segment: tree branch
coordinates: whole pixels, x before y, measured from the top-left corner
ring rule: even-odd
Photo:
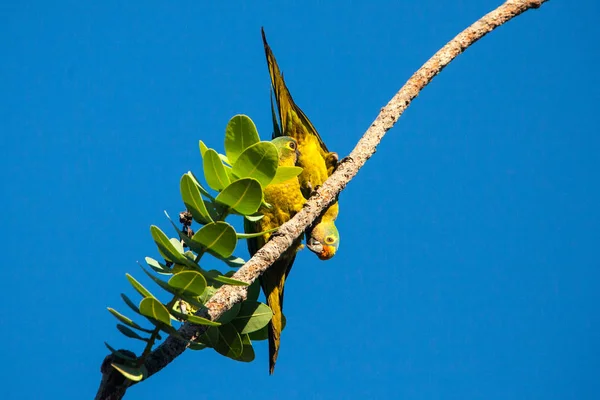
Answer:
[[[278,230],[267,244],[263,247],[242,267],[231,277],[244,282],[252,283],[291,246],[292,242],[302,234],[322,213],[335,199],[364,164],[374,153],[383,136],[396,122],[420,91],[450,62],[471,45],[496,28],[529,9],[538,8],[548,0],[509,0],[486,15],[459,34],[436,53],[410,78],[400,90],[381,111],[349,156],[344,159],[332,175],[305,204],[304,208]],[[220,288],[206,305],[207,309],[199,315],[216,320],[236,303],[243,301],[246,297],[246,287],[226,286]],[[187,348],[186,342],[170,336],[151,353],[145,364],[149,377],[156,373],[169,364]],[[101,370],[103,377],[95,399],[121,399],[128,387],[135,383],[124,378],[110,366],[112,354],[104,360]],[[207,327],[186,323],[178,330],[182,336],[191,340],[198,338],[205,331]]]

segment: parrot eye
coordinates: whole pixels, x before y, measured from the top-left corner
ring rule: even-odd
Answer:
[[[289,142],[289,148],[292,150],[296,150],[296,143],[294,141],[290,141],[292,142]]]
[[[333,244],[335,242],[335,238],[332,236],[327,236],[325,239],[325,243],[328,244]]]

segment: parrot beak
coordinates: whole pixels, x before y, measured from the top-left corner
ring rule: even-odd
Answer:
[[[317,254],[319,254],[323,252],[323,247],[324,247],[319,241],[312,237],[309,237],[307,243],[307,247],[313,252]]]
[[[307,242],[307,246],[312,252],[316,253],[320,260],[328,260],[332,258],[335,254],[336,250],[334,246],[326,245],[321,244],[321,243],[312,237],[310,237]]]
[[[324,245],[323,248],[322,252],[318,254],[319,259],[324,260],[328,260],[332,258],[335,254],[337,249],[333,246],[328,245]]]

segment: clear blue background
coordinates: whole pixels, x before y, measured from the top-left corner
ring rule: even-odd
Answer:
[[[306,251],[298,257],[286,291],[287,326],[275,375],[268,377],[266,344],[256,344],[257,360],[250,364],[237,363],[207,351],[184,354],[165,370],[127,392],[130,399],[198,397],[203,398],[288,399],[400,398],[405,399],[598,399],[600,370],[599,209],[600,140],[597,107],[600,99],[598,1],[553,1],[512,21],[468,49],[427,87],[384,139],[376,154],[341,195],[341,250],[333,260],[323,263]],[[383,106],[421,64],[458,32],[499,4],[500,0],[428,1],[344,2],[198,2],[4,2],[0,8],[0,113],[2,208],[2,397],[11,399],[92,398],[98,386],[105,340],[117,347],[141,346],[120,336],[106,307],[124,309],[118,293],[132,293],[123,274],[142,275],[135,262],[157,254],[149,233],[151,223],[169,229],[163,210],[175,216],[182,208],[177,182],[186,170],[200,172],[199,139],[221,150],[226,121],[237,112],[252,116],[264,138],[270,134],[269,84],[260,35],[263,26],[295,98],[333,149],[346,156]]]

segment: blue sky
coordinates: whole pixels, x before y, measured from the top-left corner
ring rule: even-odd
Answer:
[[[342,237],[339,255],[324,263],[306,251],[298,256],[285,293],[288,321],[275,374],[269,378],[266,345],[256,344],[257,360],[250,364],[236,363],[208,351],[184,354],[165,370],[127,392],[130,399],[189,396],[258,399],[334,399],[375,398],[432,399],[597,399],[600,369],[599,206],[600,141],[596,108],[599,103],[597,2],[589,0],[576,3],[554,0],[498,29],[466,51],[427,87],[384,139],[378,151],[341,195],[338,224]],[[105,340],[117,347],[140,346],[120,336],[106,307],[123,308],[118,293],[131,293],[124,273],[142,276],[135,261],[157,254],[148,230],[151,223],[169,229],[163,210],[175,216],[182,208],[177,182],[188,169],[200,173],[199,139],[220,150],[227,119],[240,112],[251,116],[264,138],[270,133],[269,84],[260,35],[263,26],[296,101],[302,107],[332,149],[346,156],[381,108],[417,68],[453,36],[501,1],[426,1],[215,3],[209,7],[196,2],[59,2],[14,2],[0,7],[0,121],[4,272],[1,310],[4,395],[8,399],[91,398],[98,387]]]

